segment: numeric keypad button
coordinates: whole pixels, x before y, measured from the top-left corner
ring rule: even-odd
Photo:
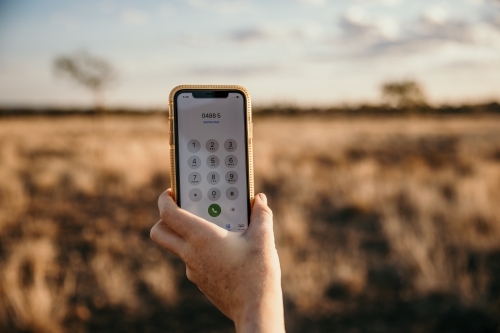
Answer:
[[[226,190],[226,197],[230,200],[235,200],[237,199],[239,195],[239,191],[234,187],[231,187]]]
[[[215,188],[210,188],[207,193],[208,199],[212,201],[217,201],[220,197],[221,194],[219,189]]]
[[[206,162],[209,168],[213,169],[218,167],[220,162],[218,157],[214,155],[212,155],[207,158]]]
[[[225,150],[229,152],[232,152],[236,150],[237,146],[236,141],[232,139],[229,139],[225,141],[224,146]]]
[[[202,193],[200,189],[196,188],[195,188],[191,190],[190,189],[189,196],[190,200],[194,202],[196,202],[200,201],[202,197]]]
[[[194,139],[189,141],[187,146],[188,150],[192,153],[196,153],[200,150],[201,146],[199,141]]]
[[[226,172],[225,179],[228,184],[235,184],[238,180],[238,175],[237,173],[233,171]]]
[[[202,179],[200,174],[197,172],[192,172],[188,177],[189,183],[192,185],[198,185],[200,184]]]
[[[206,144],[206,148],[208,152],[217,152],[219,148],[219,144],[216,140],[212,139],[209,139]]]
[[[225,159],[225,164],[228,168],[232,168],[236,167],[238,162],[237,158],[233,155],[228,155]]]
[[[213,171],[209,173],[207,177],[207,182],[210,184],[215,185],[219,183],[220,179],[220,177],[218,173],[214,171]]]
[[[188,166],[192,169],[198,169],[200,167],[201,163],[200,158],[197,156],[191,156],[188,160]]]

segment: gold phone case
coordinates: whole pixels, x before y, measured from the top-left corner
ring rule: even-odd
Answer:
[[[249,189],[251,207],[253,206],[254,198],[254,185],[253,162],[253,129],[251,105],[250,96],[248,92],[244,87],[236,85],[179,85],[170,91],[169,102],[169,125],[170,131],[169,135],[170,149],[170,175],[171,183],[172,197],[177,203],[177,189],[176,178],[177,174],[176,163],[175,141],[174,110],[174,99],[175,95],[178,91],[186,89],[191,90],[204,90],[208,89],[213,90],[236,90],[244,94],[247,102],[246,108],[247,110],[247,115],[246,119],[247,123],[248,153],[248,159]]]

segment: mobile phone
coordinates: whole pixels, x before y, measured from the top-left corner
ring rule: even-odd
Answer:
[[[180,207],[217,225],[230,231],[243,231],[247,229],[254,197],[252,143],[252,119],[250,97],[246,89],[240,86],[206,85],[184,85],[175,87],[171,92],[169,102],[171,186],[174,199]]]

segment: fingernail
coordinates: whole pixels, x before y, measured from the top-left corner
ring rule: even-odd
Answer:
[[[259,196],[262,201],[267,205],[267,198],[265,194],[261,193],[260,192]]]

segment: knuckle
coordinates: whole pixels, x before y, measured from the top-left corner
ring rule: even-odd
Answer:
[[[273,216],[273,212],[267,205],[264,209],[264,212],[268,214],[272,219]]]
[[[164,204],[165,205],[160,206],[160,216],[163,221],[166,222],[170,221],[175,218],[176,213],[175,209]]]
[[[186,267],[186,276],[189,281],[194,282],[194,274],[193,274],[191,269],[188,268],[190,267]]]
[[[271,221],[273,217],[273,213],[271,209],[267,206],[262,206],[264,207],[259,207],[263,216],[271,219]]]
[[[186,276],[188,280],[196,284],[199,282],[199,278],[197,273],[196,275],[196,270],[186,265]]]

